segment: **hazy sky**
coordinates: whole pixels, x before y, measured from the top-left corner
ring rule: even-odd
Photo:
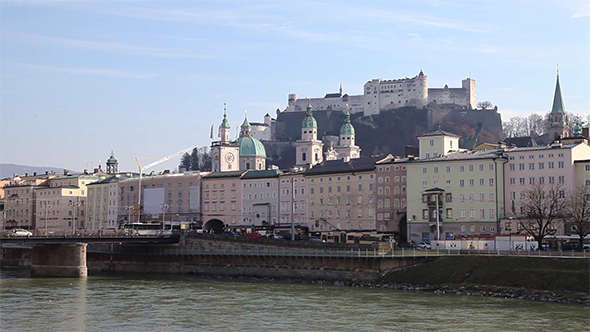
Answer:
[[[490,101],[498,107],[504,121],[514,115],[543,114],[551,109],[557,63],[566,110],[586,116],[590,113],[590,1],[518,1],[222,1],[0,1],[0,162],[81,170],[103,164],[113,149],[122,171],[138,171],[134,158],[138,157],[145,164],[195,144],[209,146],[210,125],[215,124],[215,139],[226,102],[230,124],[234,127],[242,123],[245,109],[251,122],[262,122],[264,115],[286,107],[288,93],[297,93],[300,98],[317,97],[336,91],[341,83],[347,94],[361,94],[363,84],[373,78],[392,79],[415,76],[422,69],[428,77],[430,87],[460,87],[461,80],[470,76],[476,80],[478,101]],[[174,169],[179,165],[178,157],[153,169]]]

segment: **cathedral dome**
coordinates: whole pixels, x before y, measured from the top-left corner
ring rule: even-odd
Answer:
[[[249,137],[241,137],[237,140],[239,147],[239,155],[242,157],[262,157],[266,158],[266,153],[264,145],[257,139],[253,137]]]
[[[310,128],[314,127],[317,128],[317,122],[315,118],[313,117],[312,112],[312,108],[311,104],[308,104],[307,109],[307,114],[302,123],[302,128]]]
[[[340,132],[341,136],[343,134],[355,134],[355,130],[350,120],[350,113],[348,112],[346,112],[345,122],[341,127]]]

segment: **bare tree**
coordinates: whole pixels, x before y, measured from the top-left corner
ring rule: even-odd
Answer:
[[[493,105],[492,104],[490,101],[480,101],[482,102],[478,102],[476,106],[481,109],[485,110],[487,109],[491,109]]]
[[[577,187],[568,197],[567,201],[566,212],[564,220],[566,225],[570,226],[579,236],[579,248],[582,249],[584,239],[590,232],[590,186],[582,185]]]
[[[555,235],[557,228],[557,221],[562,220],[565,213],[566,205],[567,201],[565,192],[560,184],[551,186],[547,189],[542,183],[536,183],[531,185],[529,189],[525,191],[523,197],[519,202],[518,207],[512,205],[512,212],[519,221],[519,225],[538,242],[539,249],[545,237],[549,235]]]

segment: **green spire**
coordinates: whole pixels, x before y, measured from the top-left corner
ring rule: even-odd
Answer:
[[[345,119],[344,123],[341,127],[340,132],[341,136],[343,134],[355,134],[355,130],[352,124],[351,125],[350,114],[347,108],[346,110],[345,113]]]
[[[304,119],[302,123],[302,128],[307,128],[316,127],[317,129],[317,122],[312,113],[312,107],[310,103],[308,103],[307,110],[307,115]]]
[[[554,97],[552,109],[551,113],[565,113],[565,109],[563,103],[561,92],[561,90],[559,80],[559,72],[558,70]]]
[[[227,119],[225,103],[224,104],[224,112],[223,119],[221,125],[221,127],[226,128],[231,128],[229,123]]]

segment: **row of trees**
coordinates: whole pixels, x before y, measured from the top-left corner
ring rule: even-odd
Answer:
[[[547,188],[542,184],[536,184],[531,186],[519,203],[521,208],[518,212],[513,204],[512,209],[512,213],[518,220],[521,227],[537,241],[540,249],[545,237],[556,234],[558,223],[563,222],[564,227],[567,227],[579,235],[579,248],[583,248],[583,243],[584,239],[590,232],[590,186],[580,186],[571,192],[565,192],[560,185],[553,185]]]
[[[508,122],[503,122],[503,130],[507,138],[514,137],[523,137],[528,136],[535,137],[540,136],[546,133],[550,124],[548,120],[549,112],[544,116],[534,113],[524,117],[515,116],[510,118]],[[566,112],[567,122],[570,128],[574,128],[577,126],[581,127],[590,124],[590,115],[585,118],[579,115],[568,112]]]
[[[179,168],[184,169],[188,171],[211,171],[211,158],[208,147],[200,147],[198,148],[194,148],[191,153],[185,153],[181,158]]]

